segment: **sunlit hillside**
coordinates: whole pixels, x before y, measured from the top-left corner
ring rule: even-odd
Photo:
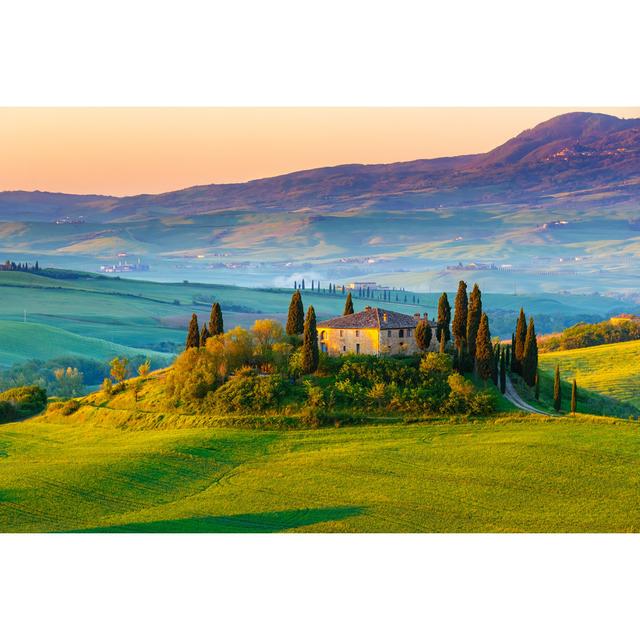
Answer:
[[[569,381],[576,379],[579,386],[628,403],[640,409],[640,340],[628,342],[540,354],[540,365],[543,371],[551,373],[556,365],[560,366],[562,379]]]

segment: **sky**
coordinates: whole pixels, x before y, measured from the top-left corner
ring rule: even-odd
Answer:
[[[571,111],[594,111],[625,117],[640,117],[640,108],[574,107],[552,108],[390,108],[368,107],[329,108],[193,108],[189,107],[171,108],[56,108],[0,108],[0,190],[36,190],[85,194],[131,195],[142,193],[159,193],[201,184],[239,182],[310,168],[348,163],[384,163],[488,151],[520,132],[554,116]]]

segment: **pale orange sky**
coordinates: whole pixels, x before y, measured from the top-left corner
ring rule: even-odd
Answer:
[[[558,108],[155,108],[0,108],[0,190],[34,190],[121,195],[163,192],[199,184],[243,181],[302,169],[347,163],[381,163],[487,151],[524,130],[558,114],[578,110],[603,112],[622,117],[640,117],[640,108],[573,107]]]

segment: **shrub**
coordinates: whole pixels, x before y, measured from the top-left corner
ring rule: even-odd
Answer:
[[[319,387],[314,385],[307,379],[304,383],[307,399],[301,413],[301,421],[306,426],[317,428],[325,424],[329,421],[329,413],[327,409],[327,403],[325,399],[323,390]]]
[[[79,401],[75,399],[72,399],[64,403],[63,403],[60,409],[60,413],[65,416],[68,416],[76,412],[81,406]]]
[[[34,413],[42,410],[46,407],[47,398],[46,391],[37,385],[12,388],[0,394],[0,401],[5,401],[13,405],[18,412],[27,413]]]
[[[0,401],[0,422],[9,422],[18,418],[18,414],[15,407],[12,403],[2,400],[4,401]]]
[[[102,381],[101,389],[104,394],[109,397],[113,394],[113,386],[112,382],[110,378],[104,378],[103,383]]]
[[[225,383],[214,392],[210,399],[216,409],[229,412],[244,411],[260,411],[277,406],[284,394],[284,386],[280,376],[272,375],[260,376],[250,369],[240,369]]]
[[[488,391],[477,391],[472,382],[466,379],[458,373],[454,373],[449,376],[448,381],[450,392],[448,397],[442,405],[441,412],[447,414],[487,415],[495,411],[495,399]]]

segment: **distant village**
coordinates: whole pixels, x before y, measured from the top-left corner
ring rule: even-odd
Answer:
[[[133,263],[128,262],[125,258],[120,260],[116,263],[113,264],[101,265],[99,269],[100,273],[118,273],[141,272],[148,272],[150,269],[149,265],[142,263],[140,257]],[[120,258],[127,254],[119,254]]]

